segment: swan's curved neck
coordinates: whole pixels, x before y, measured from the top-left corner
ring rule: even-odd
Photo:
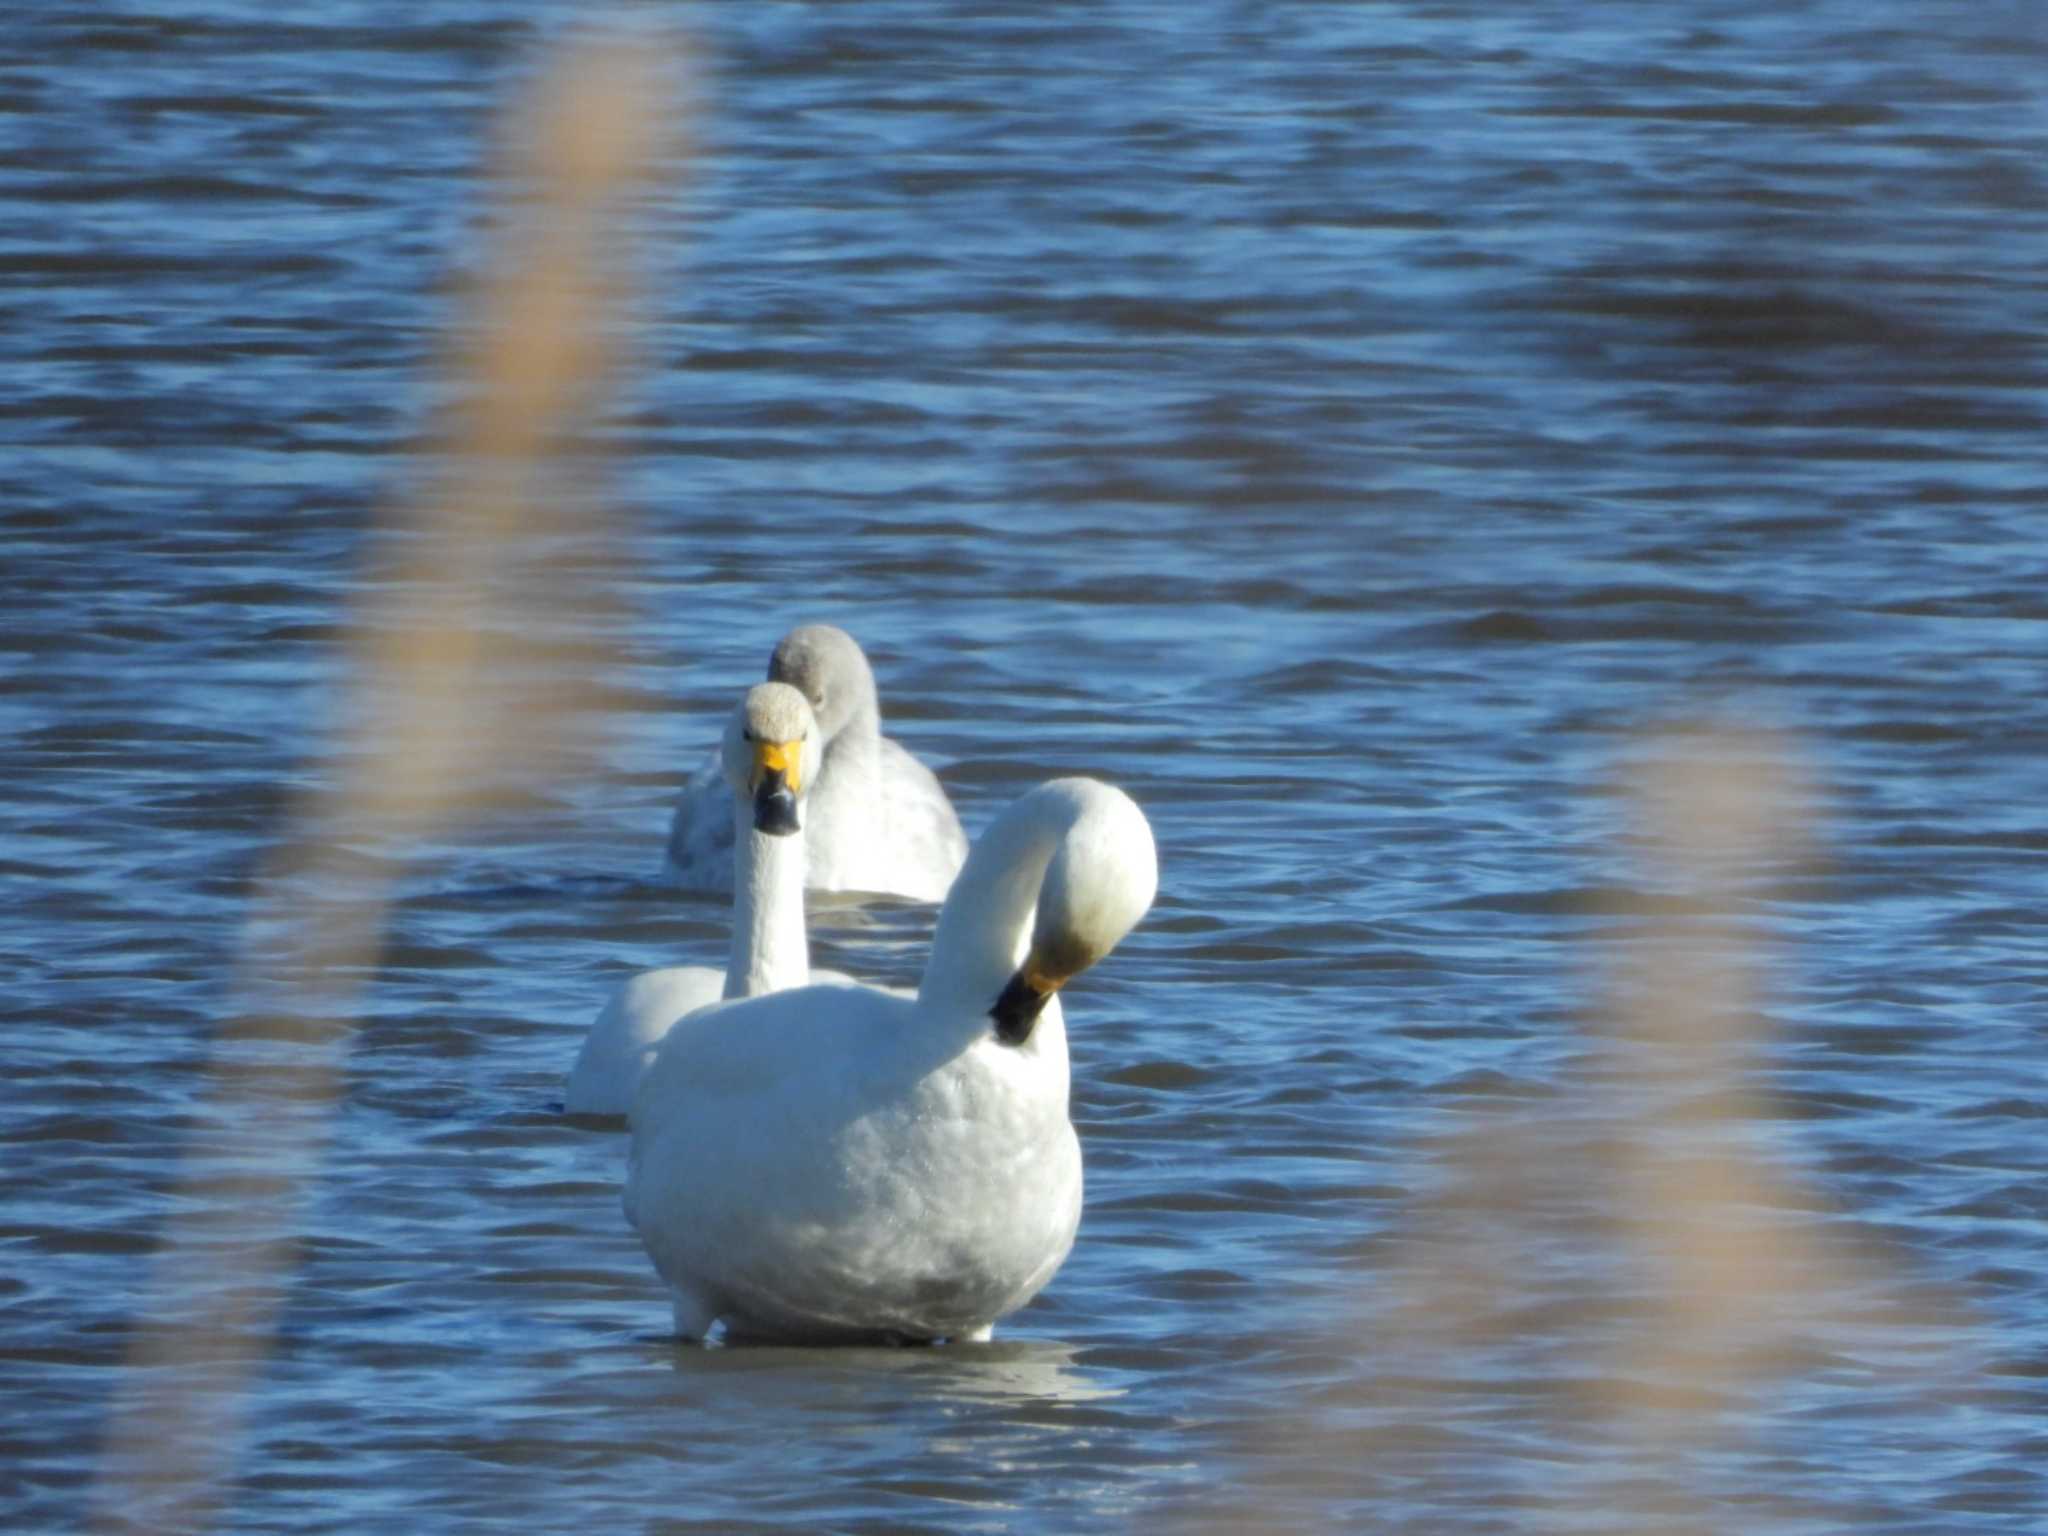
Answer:
[[[822,756],[832,776],[842,782],[857,781],[865,784],[879,774],[881,744],[879,714],[874,699],[861,700],[849,716],[840,724],[826,744]]]
[[[1023,959],[1031,937],[1035,910],[1045,874],[1065,827],[1040,815],[1017,815],[1014,810],[994,822],[978,840],[946,900],[937,925],[930,959],[918,990],[921,1005],[985,1014]]]
[[[751,996],[809,984],[804,902],[805,858],[803,833],[776,837],[754,830],[750,807],[743,802],[736,806],[735,872],[732,944],[723,995],[727,998]]]

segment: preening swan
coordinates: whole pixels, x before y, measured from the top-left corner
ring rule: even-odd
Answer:
[[[802,826],[819,748],[814,714],[799,690],[772,681],[753,687],[729,719],[720,755],[727,816],[737,854],[730,959],[724,972],[701,966],[664,968],[643,973],[623,983],[592,1027],[566,1083],[565,1106],[570,1113],[624,1115],[657,1044],[678,1019],[723,998],[746,997],[804,985],[810,980],[803,900],[806,841]]]
[[[1049,1281],[1071,1247],[1081,1210],[1081,1154],[1068,1114],[1068,1058],[1058,988],[1109,952],[1148,909],[1157,885],[1154,845],[1145,817],[1121,790],[1078,777],[1046,783],[1017,800],[980,838],[942,910],[928,964],[916,995],[863,986],[813,986],[737,1002],[681,1021],[661,1044],[635,1098],[625,1211],[672,1290],[677,1333],[699,1339],[721,1318],[733,1333],[805,1340],[987,1338],[997,1319],[1023,1305]]]
[[[930,770],[882,731],[875,682],[867,658],[849,634],[830,625],[806,625],[792,630],[774,647],[768,677],[800,689],[816,714],[823,753],[815,774],[807,823],[807,885],[814,890],[894,894],[930,902],[942,899],[967,855],[967,840],[946,793]],[[724,889],[733,878],[733,832],[719,766],[715,760],[692,777],[679,802],[669,833],[668,864],[671,874],[687,888]]]

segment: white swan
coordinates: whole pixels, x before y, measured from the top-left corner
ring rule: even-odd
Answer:
[[[830,625],[807,625],[791,630],[773,650],[768,676],[802,690],[817,716],[824,755],[815,772],[807,834],[807,885],[816,890],[890,894],[935,902],[943,898],[967,855],[967,840],[946,793],[930,770],[882,731],[875,682],[867,658],[849,634]],[[686,888],[725,889],[733,879],[733,830],[715,757],[686,786],[673,818],[668,843],[668,868]]]
[[[733,930],[729,962],[724,972],[701,966],[664,968],[643,973],[622,984],[592,1027],[566,1082],[565,1107],[570,1113],[624,1115],[655,1048],[677,1020],[714,1002],[803,986],[810,980],[803,895],[806,841],[801,825],[818,750],[814,714],[798,689],[773,681],[753,687],[729,719],[720,755],[728,819],[738,854],[733,893]]]
[[[1068,1056],[1057,988],[1109,952],[1149,907],[1157,883],[1154,844],[1144,816],[1122,791],[1085,778],[1045,783],[1013,804],[980,838],[940,916],[928,966],[916,995],[874,988],[813,986],[724,1005],[681,1022],[661,1045],[635,1099],[625,1211],[672,1291],[677,1333],[699,1339],[721,1318],[732,1333],[807,1340],[987,1338],[996,1320],[1024,1304],[1048,1282],[1070,1249],[1081,1211],[1081,1155],[1068,1114]]]

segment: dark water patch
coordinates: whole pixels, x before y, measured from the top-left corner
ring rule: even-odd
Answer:
[[[1580,917],[1706,917],[1725,913],[1729,908],[1714,901],[1675,893],[1620,886],[1587,885],[1569,888],[1485,892],[1441,904],[1438,910],[1491,912],[1518,915]]]
[[[1931,321],[1899,308],[1877,306],[1813,288],[1772,284],[1767,276],[1757,292],[1759,274],[1738,267],[1725,270],[1680,270],[1651,274],[1593,269],[1536,293],[1504,296],[1498,306],[1508,313],[1558,313],[1662,328],[1639,338],[1702,351],[1799,355],[1836,349],[1890,353],[1919,367],[1931,356],[1971,356],[1987,345],[1996,353],[2012,346],[2010,339],[1946,332]]]
[[[275,94],[219,93],[137,94],[121,98],[120,110],[139,116],[166,114],[191,114],[204,117],[232,117],[245,116],[312,121],[326,120],[339,115],[331,104],[316,100]]]
[[[1554,629],[1537,616],[1510,610],[1495,610],[1462,622],[1447,634],[1433,630],[1419,632],[1416,638],[1434,640],[1440,637],[1473,644],[1516,643],[1542,643],[1558,638]]]
[[[1952,593],[1884,604],[1875,611],[1909,617],[1980,617],[2037,622],[2048,617],[2048,602],[2041,601],[2030,590],[2022,592],[1994,589],[1986,592]]]
[[[1910,394],[1876,403],[1835,404],[1802,410],[1778,406],[1767,412],[1742,413],[1729,417],[1735,425],[1780,427],[1804,430],[1855,429],[1875,431],[1978,432],[2038,431],[2048,419],[2039,412],[1995,401],[1950,399],[1922,394]],[[2020,377],[2015,376],[2015,386],[2026,387]]]
[[[296,202],[320,207],[358,209],[378,206],[376,200],[367,194],[322,192],[315,188],[219,176],[168,174],[142,178],[70,179],[16,185],[11,192],[25,201],[45,204],[86,203]]]
[[[211,18],[132,15],[96,19],[89,26],[58,29],[62,47],[87,52],[157,52],[190,42],[204,43],[209,59],[226,59],[242,53],[296,54],[311,49],[378,53],[494,57],[512,43],[531,35],[531,25],[522,20],[475,15],[457,23],[369,27],[337,24],[298,24],[268,20],[259,25]]]
[[[1872,721],[1843,727],[1836,733],[1840,739],[1881,742],[1911,745],[1928,745],[1973,739],[1978,733],[1967,728],[1953,727],[1927,721]]]
[[[45,252],[21,248],[0,250],[0,272],[22,278],[102,281],[196,275],[217,279],[272,276],[332,280],[346,270],[342,258],[304,251],[279,250],[266,253],[247,249],[213,251],[202,257],[186,256],[167,250]]]
[[[1889,125],[1901,119],[1888,107],[1866,103],[1799,103],[1751,101],[1723,103],[1622,102],[1603,101],[1503,109],[1502,115],[1513,117],[1565,117],[1653,119],[1760,127],[1788,127],[1835,131]]]
[[[2035,1100],[2004,1098],[1991,1101],[1951,1107],[1946,1113],[1956,1117],[1968,1119],[2006,1119],[2029,1120],[2048,1117],[2048,1100]]]
[[[1163,1060],[1136,1064],[1110,1070],[1101,1076],[1100,1081],[1106,1084],[1164,1091],[1181,1091],[1200,1088],[1218,1082],[1222,1074],[1179,1060]]]

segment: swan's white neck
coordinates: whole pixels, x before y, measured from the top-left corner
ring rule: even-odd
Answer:
[[[843,783],[851,781],[865,784],[879,776],[881,740],[878,708],[871,698],[857,704],[853,712],[839,725],[825,745],[823,755],[824,770]]]
[[[803,832],[777,837],[754,829],[751,806],[742,799],[736,803],[735,875],[732,944],[723,995],[727,998],[751,996],[808,984],[809,976],[804,904],[805,857]]]
[[[983,832],[947,897],[935,931],[930,960],[918,989],[921,1006],[985,1015],[1023,959],[1030,942],[1036,906],[1045,874],[1068,820],[1038,813],[1040,806],[1022,800]]]

